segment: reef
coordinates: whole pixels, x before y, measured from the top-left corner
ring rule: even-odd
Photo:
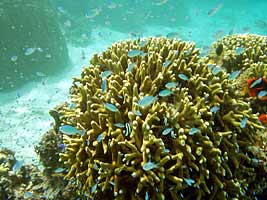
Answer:
[[[84,68],[79,78],[74,78],[70,92],[71,102],[52,112],[57,124],[54,128],[56,132],[63,135],[64,150],[60,155],[60,159],[68,170],[65,178],[74,184],[81,198],[90,199],[171,199],[252,199],[265,188],[266,176],[264,156],[259,155],[263,147],[262,140],[264,129],[258,121],[257,115],[253,114],[250,104],[244,100],[237,92],[233,83],[228,74],[218,66],[209,64],[200,59],[199,52],[193,43],[174,39],[158,38],[148,38],[115,43],[103,53],[94,55],[90,62],[90,66]],[[227,49],[223,46],[217,53],[223,54]],[[259,170],[264,174],[258,175]]]

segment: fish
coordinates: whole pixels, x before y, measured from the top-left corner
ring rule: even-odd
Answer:
[[[129,63],[127,70],[125,71],[130,72],[132,71],[132,70],[136,65],[136,63],[131,63],[130,65]]]
[[[105,103],[104,105],[106,109],[107,109],[112,112],[118,112],[119,111],[117,107],[113,104],[109,103]]]
[[[212,71],[211,71],[213,75],[216,75],[221,71],[221,67],[217,66],[216,65],[213,69],[212,67]]]
[[[131,50],[127,53],[128,57],[134,58],[133,57],[141,56],[145,53],[143,51],[137,50]]]
[[[79,134],[82,135],[86,132],[84,130],[80,131],[82,130],[79,130],[75,127],[71,125],[63,125],[59,127],[59,131],[64,134],[69,135],[75,135]]]
[[[241,72],[241,70],[239,70],[232,72],[229,76],[229,80],[233,80],[237,78]]]
[[[59,167],[60,168],[57,168],[53,171],[56,173],[61,173],[65,171],[67,169],[63,168]]]
[[[240,55],[244,52],[244,48],[240,47],[237,47],[235,51],[236,55]]]
[[[171,63],[171,61],[170,60],[166,60],[163,64],[163,67],[168,67]]]
[[[31,192],[27,191],[24,193],[24,198],[29,199],[30,199],[35,195]]]
[[[222,54],[223,50],[223,44],[221,43],[217,46],[216,50],[216,54],[219,56]]]
[[[165,87],[169,89],[174,88],[178,85],[176,82],[169,82],[165,84]]]
[[[245,117],[243,117],[240,123],[240,127],[242,128],[246,128],[245,127],[247,123],[247,118]]]
[[[244,94],[249,93],[249,96],[253,97],[257,97],[259,92],[263,90],[266,90],[267,86],[267,79],[264,77],[260,78],[254,77],[247,79],[247,83],[243,91],[243,95],[246,95]],[[262,93],[260,94],[264,96],[263,97],[262,99],[260,98],[258,99],[263,100],[265,100],[264,93]]]
[[[208,12],[208,16],[210,16],[210,17],[217,13],[222,6],[224,4],[221,3],[217,3],[219,4],[215,5],[215,7],[214,7]]]
[[[96,139],[96,140],[98,143],[102,141],[103,137],[103,133],[102,133],[98,135]]]
[[[120,128],[124,128],[125,126],[125,124],[121,123],[114,123],[114,126]]]
[[[173,132],[173,128],[167,128],[163,130],[162,135],[168,135],[172,130]]]
[[[263,101],[263,100],[267,100],[267,91],[265,90],[261,90],[258,94],[257,96],[258,98],[259,99]]]
[[[26,48],[24,52],[24,55],[28,56],[34,53],[36,49],[37,48]]]
[[[15,55],[11,57],[11,61],[14,62],[16,62],[18,58],[18,56],[15,56]]]
[[[164,97],[168,96],[172,94],[173,94],[173,92],[167,89],[163,89],[165,90],[161,90],[159,93],[159,96]]]
[[[142,168],[144,169],[142,170],[149,171],[153,169],[155,169],[159,167],[159,165],[153,162],[149,161],[145,163]]]
[[[102,92],[103,93],[105,93],[107,90],[107,81],[108,80],[104,79],[101,86]]]
[[[100,75],[102,79],[105,79],[113,73],[109,70],[106,70],[100,73],[102,74]]]
[[[14,172],[18,172],[21,168],[23,166],[24,162],[23,160],[17,160],[16,162],[12,167],[12,171]]]
[[[181,73],[177,75],[179,76],[178,77],[181,79],[185,81],[189,80],[189,77],[186,75],[182,73]]]
[[[139,110],[135,110],[137,111],[134,111],[134,114],[137,116],[142,116],[142,114]]]
[[[195,183],[195,180],[186,178],[183,178],[186,183],[188,186],[193,186],[191,185]]]
[[[259,115],[258,118],[261,123],[265,125],[267,125],[267,114],[263,113]]]
[[[212,108],[211,106],[210,112],[214,113],[214,114],[218,111],[220,110],[220,106],[213,106]]]
[[[201,131],[199,130],[201,129],[197,128],[194,127],[189,130],[189,135],[193,135]]]
[[[141,107],[146,107],[152,104],[156,99],[156,97],[152,96],[146,96],[142,98],[138,101],[138,106]]]
[[[147,191],[146,190],[145,196],[145,200],[149,200],[149,195]]]

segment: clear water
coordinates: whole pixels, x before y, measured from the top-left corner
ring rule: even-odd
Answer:
[[[25,1],[19,0],[0,0],[0,100],[1,104],[0,111],[0,147],[6,147],[16,152],[17,159],[27,162],[38,163],[33,147],[40,141],[41,136],[50,129],[53,119],[49,116],[48,111],[68,99],[68,90],[72,81],[72,77],[79,76],[83,66],[87,66],[90,58],[94,53],[100,52],[116,41],[132,38],[152,36],[174,36],[195,42],[198,47],[205,51],[212,42],[226,35],[238,33],[252,33],[266,35],[267,31],[267,18],[266,14],[267,6],[266,0],[223,0],[219,1],[199,0],[104,0],[97,1],[87,0],[38,0],[29,0]]]

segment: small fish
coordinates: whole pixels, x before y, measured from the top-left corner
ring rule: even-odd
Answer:
[[[131,127],[129,123],[126,123],[126,129],[124,134],[126,135],[124,136],[129,136],[131,132]]]
[[[222,3],[219,3],[208,12],[208,16],[210,16],[210,17],[217,13],[220,8],[222,7]]]
[[[18,56],[15,56],[15,55],[11,57],[11,61],[14,62],[16,62],[18,58]]]
[[[173,132],[173,128],[167,128],[163,130],[162,135],[168,135],[172,130]]]
[[[240,127],[242,128],[246,128],[245,127],[247,123],[247,118],[245,117],[243,117],[240,123]]]
[[[31,192],[28,191],[24,193],[24,198],[29,199],[27,198],[31,198],[35,195]]]
[[[59,127],[59,131],[64,134],[69,135],[74,135],[81,134],[81,135],[85,133],[85,131],[78,130],[76,127],[69,125],[63,125]]]
[[[82,60],[86,59],[85,53],[83,49],[81,53],[81,58]]]
[[[167,89],[163,89],[165,90],[161,90],[159,93],[159,96],[164,97],[168,96],[172,94],[173,94],[173,92]]]
[[[237,78],[241,72],[241,70],[239,70],[232,72],[229,76],[229,80],[233,80]]]
[[[26,48],[24,53],[27,57],[28,56],[34,53],[36,49],[37,48]]]
[[[130,50],[127,55],[129,56],[127,57],[132,57],[130,58],[140,56],[144,54],[144,52],[139,50]]]
[[[167,67],[173,62],[169,60],[168,60],[163,63],[163,67]]]
[[[249,87],[250,88],[254,88],[254,87],[262,82],[262,78],[257,78],[259,79],[255,78],[257,79],[253,81]]]
[[[109,70],[107,70],[102,72],[101,73],[101,78],[104,79],[105,79],[113,73]]]
[[[170,149],[166,148],[164,148],[163,152],[165,153],[169,153],[170,151]]]
[[[213,75],[217,75],[221,70],[221,67],[217,66],[216,65],[213,69],[212,67],[212,73]]]
[[[98,143],[102,141],[103,137],[103,133],[102,133],[100,134],[99,134],[97,138],[96,139],[96,140]]]
[[[236,55],[240,55],[244,52],[244,48],[240,47],[237,47],[235,51]]]
[[[134,114],[137,116],[142,116],[142,114],[139,110],[135,110],[137,111],[134,111]]]
[[[267,114],[263,113],[259,115],[258,118],[261,123],[265,125],[267,125]]]
[[[195,181],[193,179],[183,178],[186,183],[188,186],[193,186],[191,185],[195,183]]]
[[[142,168],[144,169],[142,170],[149,171],[153,169],[155,169],[159,167],[159,165],[154,163],[155,162],[148,161],[148,162],[144,164]]]
[[[107,81],[108,80],[104,79],[101,86],[102,92],[103,93],[105,93],[107,90]]]
[[[201,131],[199,130],[201,129],[195,128],[194,127],[190,129],[189,134],[189,135],[193,135]]]
[[[144,97],[138,101],[138,106],[141,107],[146,107],[152,104],[156,99],[156,97],[152,96],[146,96]]]
[[[259,92],[258,95],[257,95],[260,100],[266,100],[267,98],[267,91],[265,90],[263,90]]]
[[[178,85],[176,82],[169,82],[165,84],[165,87],[169,89],[174,88]]]
[[[220,110],[220,106],[213,106],[212,108],[211,106],[210,112],[215,113]]]
[[[97,185],[99,185],[97,183],[95,184],[91,187],[91,193],[95,193],[97,189]]]
[[[146,46],[148,42],[145,40],[143,40],[139,42],[139,46],[142,47]]]
[[[119,111],[117,107],[113,104],[109,103],[105,103],[104,105],[106,109],[107,109],[112,112],[118,112]]]
[[[65,171],[67,169],[63,168],[60,167],[56,169],[53,171],[56,173],[61,173]]]
[[[24,162],[23,160],[17,160],[16,162],[12,167],[12,171],[14,172],[18,172],[21,168],[23,166]]]
[[[169,38],[180,38],[181,37],[180,33],[176,32],[171,32],[167,34],[166,37]]]
[[[38,72],[40,71],[36,72],[36,75],[40,77],[45,77],[46,75],[42,72]]]
[[[147,191],[146,190],[145,196],[145,200],[149,200],[149,195]]]
[[[179,76],[178,77],[181,79],[185,81],[189,80],[189,77],[186,75],[182,73],[181,73],[177,75]]]
[[[121,123],[114,123],[114,126],[120,128],[124,128],[125,126],[125,124]]]
[[[136,65],[136,63],[131,63],[128,67],[126,71],[129,72],[133,71],[132,70]]]

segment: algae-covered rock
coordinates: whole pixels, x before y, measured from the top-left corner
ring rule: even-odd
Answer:
[[[1,64],[0,71],[0,90],[11,90],[19,87],[30,81],[37,80],[48,75],[53,75],[62,70],[68,65],[69,59],[64,37],[56,20],[56,16],[53,9],[52,9],[47,1],[38,1],[30,0],[25,3],[25,1],[19,0],[4,0],[0,2],[0,24],[1,28],[0,37],[0,60]]]
[[[68,172],[65,178],[69,179],[75,183],[78,191],[86,197],[92,199],[171,199],[227,199],[231,198],[248,199],[255,196],[256,192],[261,191],[261,185],[265,178],[256,176],[256,170],[263,165],[252,147],[262,148],[258,143],[262,127],[253,113],[248,103],[244,102],[236,92],[232,82],[224,71],[214,66],[209,66],[199,58],[199,51],[193,43],[178,40],[162,38],[148,38],[143,40],[128,41],[116,43],[102,53],[94,55],[89,66],[84,68],[80,78],[74,78],[73,85],[70,91],[72,102],[59,110],[59,118],[61,123],[57,131],[63,134],[63,139],[66,146],[65,152],[60,154],[61,159],[68,168]]]

